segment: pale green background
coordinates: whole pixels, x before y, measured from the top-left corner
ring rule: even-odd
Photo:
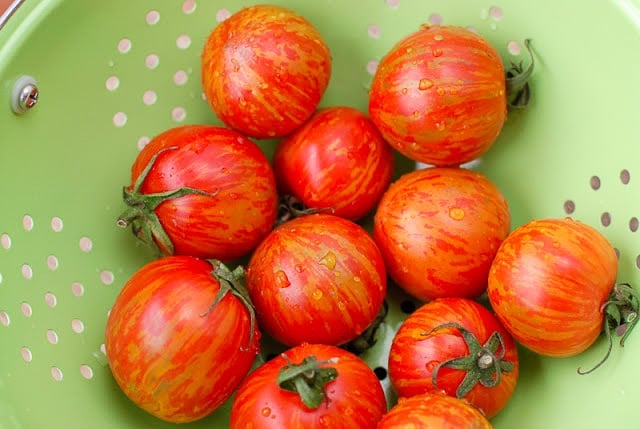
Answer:
[[[0,247],[0,311],[10,316],[9,326],[0,325],[0,429],[71,428],[172,428],[138,410],[120,392],[111,377],[100,349],[107,312],[123,282],[151,256],[134,242],[132,235],[115,227],[115,219],[123,207],[120,195],[141,137],[150,137],[179,122],[172,120],[172,108],[183,107],[187,114],[182,123],[218,123],[201,96],[198,53],[221,8],[233,12],[250,1],[200,0],[192,13],[184,13],[181,1],[146,1],[28,0],[0,32],[0,230],[5,248]],[[507,42],[532,38],[537,65],[532,81],[533,100],[525,112],[512,112],[499,140],[477,167],[498,184],[510,203],[515,226],[533,218],[564,216],[565,200],[575,202],[574,216],[600,229],[620,252],[620,281],[637,283],[640,278],[636,260],[640,252],[637,234],[629,226],[630,218],[640,215],[638,194],[640,171],[640,3],[636,0],[559,1],[401,0],[395,9],[383,0],[272,1],[304,13],[321,31],[333,51],[334,75],[322,105],[345,104],[364,109],[371,76],[365,67],[369,61],[378,60],[397,40],[439,14],[445,24],[472,26],[498,48],[505,61],[527,59],[509,54]],[[587,353],[571,359],[546,359],[522,350],[521,378],[511,403],[493,422],[498,429],[634,427],[640,419],[640,339],[632,336],[623,351],[616,347],[610,360],[591,376],[577,376],[576,367],[593,365],[605,351],[605,341],[599,341]],[[15,79],[24,73],[36,77],[42,91],[38,107],[20,118],[9,109],[9,95]],[[392,289],[392,313],[380,331],[378,346],[365,356],[372,367],[386,364],[385,350],[403,316],[399,309],[402,295]],[[227,427],[226,409],[185,429]],[[116,47],[123,36],[132,40],[132,49],[123,55]],[[111,118],[119,111],[127,113],[127,123],[118,129]],[[145,56],[156,53],[160,63],[154,70],[145,67]],[[182,87],[174,83],[172,76],[181,69],[189,79]],[[184,33],[190,37],[190,47],[179,50],[175,40]],[[151,106],[143,104],[143,93],[154,90],[158,100]],[[148,25],[144,17],[154,8],[161,18],[155,25]],[[104,86],[110,75],[119,77],[119,87],[111,92]],[[75,297],[70,286],[75,282],[83,283],[84,295]],[[80,365],[92,367],[94,377],[87,379],[80,374]],[[63,220],[63,230],[55,232],[50,223],[55,216]],[[610,212],[612,224],[605,228],[599,221],[602,213]],[[61,369],[64,379],[55,382],[50,373],[53,366]],[[92,241],[91,251],[82,251],[79,242],[85,236]],[[84,331],[77,333],[71,328],[74,318],[84,322]],[[53,308],[45,302],[45,293],[53,293],[58,300]],[[619,178],[623,168],[630,172],[631,181],[624,185]],[[591,176],[599,176],[602,187],[595,191],[590,184]],[[26,362],[20,353],[24,346],[32,352],[32,362]],[[25,214],[34,219],[31,231],[22,227]],[[47,329],[58,334],[57,345],[47,341]],[[21,272],[24,264],[32,268],[33,277],[27,280]],[[371,24],[379,27],[379,38],[368,35]],[[101,280],[104,271],[114,276],[111,285]],[[24,303],[31,305],[32,315],[26,318],[22,310]],[[47,266],[49,256],[57,257],[58,265]],[[412,166],[404,162],[398,174]],[[499,6],[502,16],[489,11]],[[263,143],[267,154],[272,143]]]

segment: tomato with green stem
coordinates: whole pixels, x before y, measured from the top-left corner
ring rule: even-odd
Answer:
[[[272,167],[259,146],[238,132],[222,127],[203,125],[185,125],[166,130],[153,138],[136,157],[131,169],[131,184],[123,188],[123,199],[128,208],[118,218],[117,224],[124,228],[130,226],[136,237],[156,250],[160,255],[187,255],[210,259],[231,261],[246,255],[270,232],[276,220],[278,209],[278,195]]]
[[[441,298],[426,303],[408,316],[394,336],[389,353],[389,377],[393,387],[400,397],[408,397],[424,393],[442,390],[448,395],[465,400],[482,410],[489,419],[505,407],[515,390],[519,373],[519,361],[516,343],[492,312],[477,302],[466,298]]]
[[[373,370],[359,357],[338,347],[321,344],[304,344],[289,349],[258,367],[243,382],[238,389],[231,406],[230,429],[252,428],[256,429],[287,428],[318,429],[322,428],[367,429],[374,428],[388,408],[382,387]]]
[[[243,272],[241,267],[231,271],[219,261],[210,262],[189,256],[170,256],[154,260],[143,266],[131,276],[117,297],[109,314],[105,332],[105,344],[108,363],[116,382],[133,403],[154,416],[170,422],[181,423],[198,420],[213,412],[226,402],[251,368],[260,350],[260,332],[256,323],[254,313],[243,286]]]
[[[518,342],[536,353],[553,357],[567,357],[579,354],[591,346],[604,330],[608,338],[609,347],[605,360],[611,351],[613,333],[623,334],[622,344],[637,322],[639,301],[633,288],[627,285],[616,285],[618,270],[618,260],[615,249],[603,234],[589,224],[570,218],[534,219],[516,228],[502,243],[492,264],[488,279],[488,298],[497,316]]]

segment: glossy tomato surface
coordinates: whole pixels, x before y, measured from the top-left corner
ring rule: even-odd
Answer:
[[[381,199],[374,218],[374,238],[384,256],[389,275],[405,291],[416,298],[425,301],[433,298],[451,296],[478,297],[485,291],[489,269],[493,258],[500,244],[510,231],[511,216],[507,202],[498,188],[484,174],[461,168],[432,167],[407,173],[393,183]]]
[[[575,355],[587,349],[600,336],[604,318],[602,306],[611,292],[617,277],[618,263],[615,251],[609,241],[598,231],[588,224],[568,218],[534,220],[514,230],[501,246],[492,265],[489,277],[488,295],[492,306],[504,325],[522,345],[540,354],[549,356],[564,357]]]
[[[250,136],[259,138],[283,136],[293,131],[312,115],[327,88],[331,74],[331,57],[329,49],[322,36],[308,20],[292,10],[278,6],[265,4],[248,7],[240,10],[214,28],[210,34],[202,51],[201,70],[203,89],[213,110],[224,123]]]
[[[221,127],[201,125],[188,125],[169,129],[153,138],[138,155],[132,166],[130,192],[134,189],[137,181],[144,178],[138,191],[141,199],[189,187],[201,192],[170,198],[166,198],[153,210],[140,218],[140,226],[134,223],[133,227],[139,238],[145,239],[143,232],[145,225],[153,224],[153,216],[157,216],[159,223],[166,233],[174,249],[169,249],[160,239],[154,226],[152,241],[165,254],[187,255],[211,259],[232,260],[250,252],[272,229],[276,219],[278,207],[278,197],[274,174],[268,159],[255,143],[235,131]],[[150,164],[152,168],[143,176]]]
[[[465,28],[444,25],[423,26],[398,42],[381,61],[373,80],[370,92],[369,111],[371,118],[387,141],[399,151],[411,159],[434,165],[457,165],[477,158],[491,147],[501,131],[507,112],[504,66],[498,53],[487,41],[477,34]]]
[[[261,328],[281,343],[292,346],[307,342],[339,345],[354,339],[372,323],[382,306],[386,291],[386,274],[383,259],[373,240],[362,227],[353,222],[336,216],[324,214],[314,214],[300,217],[282,224],[269,234],[254,252],[247,266],[246,285],[254,305]]]
[[[385,142],[377,129],[366,115],[355,108],[344,106],[335,106],[320,110],[300,128],[279,143],[274,154],[274,168],[280,192],[297,197],[308,208],[331,208],[332,214],[354,220],[358,220],[372,211],[391,181],[394,167],[393,149]]]
[[[433,373],[442,362],[455,358],[465,357],[473,354],[458,328],[448,328],[432,331],[445,323],[457,323],[475,336],[480,345],[485,345],[492,335],[497,332],[504,342],[492,352],[497,356],[503,355],[502,360],[511,364],[513,368],[509,371],[501,371],[501,380],[493,387],[486,387],[478,382],[463,398],[483,411],[489,419],[505,407],[515,390],[519,373],[519,360],[516,345],[512,337],[491,312],[476,301],[464,298],[440,298],[425,304],[409,315],[395,334],[390,350],[388,370],[390,379],[393,387],[400,397],[409,397],[423,393],[441,390],[450,396],[457,397],[457,391],[467,374],[464,370],[451,368],[444,365],[437,370],[436,385],[432,383]]]
[[[318,344],[305,344],[290,349],[260,366],[244,380],[234,397],[231,410],[230,425],[231,429],[259,428],[306,429],[334,428],[339,429],[367,429],[374,428],[388,408],[381,384],[372,369],[359,357],[338,347]],[[319,367],[333,367],[337,372],[337,377],[325,385],[325,397],[317,408],[311,408],[303,403],[299,394],[279,387],[278,378],[280,371],[290,363],[299,364],[311,355],[323,363]]]
[[[383,418],[378,425],[376,429],[492,429],[492,425],[482,413],[468,402],[439,393],[434,392],[417,395],[409,398],[400,398],[398,402]]]
[[[205,261],[187,256],[170,256],[152,261],[138,270],[127,282],[114,303],[107,322],[105,337],[106,352],[111,371],[120,388],[135,404],[158,418],[177,423],[198,420],[220,407],[229,397],[249,371],[259,351],[259,332],[257,328],[251,334],[249,313],[240,300],[228,293],[215,307],[211,308],[220,287],[218,281],[212,275],[212,265]]]

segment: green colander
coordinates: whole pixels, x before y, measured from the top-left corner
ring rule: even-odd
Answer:
[[[254,2],[227,0],[111,0],[17,0],[3,16],[0,32],[0,381],[0,429],[134,428],[155,429],[174,427],[139,411],[121,392],[110,374],[104,353],[103,333],[109,308],[128,277],[153,256],[114,222],[122,210],[121,187],[129,181],[129,168],[138,151],[153,136],[170,127],[190,123],[220,124],[203,99],[199,71],[200,52],[208,32],[232,13]],[[601,230],[619,251],[620,281],[640,285],[640,197],[640,0],[559,1],[555,0],[271,0],[302,13],[319,28],[333,51],[333,78],[321,105],[346,104],[366,111],[368,89],[378,61],[397,40],[426,22],[469,26],[488,39],[500,52],[505,63],[528,60],[522,41],[531,37],[536,61],[530,106],[524,111],[511,111],[501,136],[490,152],[471,166],[485,173],[499,186],[511,204],[514,227],[534,218],[572,216]],[[521,378],[510,404],[492,421],[497,429],[634,427],[640,419],[640,339],[632,335],[623,350],[617,346],[608,362],[589,376],[579,376],[575,368],[594,365],[606,351],[606,341],[600,340],[588,352],[570,359],[544,358],[521,350]],[[389,295],[390,313],[378,332],[378,344],[363,355],[372,368],[386,368],[388,346],[406,311],[417,304],[393,288]],[[227,428],[228,405],[209,417],[184,428]],[[394,399],[383,370],[378,370],[391,403]],[[274,142],[266,141],[260,145],[271,156]],[[415,167],[401,163],[396,175]]]

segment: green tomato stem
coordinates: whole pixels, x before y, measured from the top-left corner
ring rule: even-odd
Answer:
[[[300,364],[293,364],[285,354],[281,355],[288,363],[281,368],[277,378],[277,382],[280,388],[298,394],[305,405],[311,409],[316,409],[325,401],[329,401],[326,392],[326,385],[334,380],[338,377],[338,372],[336,368],[328,365],[335,364],[337,359],[332,359],[325,361],[318,361],[316,357],[312,355],[304,358]]]
[[[526,107],[530,99],[530,93],[529,80],[533,72],[534,66],[534,58],[530,44],[532,40],[528,39],[525,39],[524,44],[528,52],[530,60],[529,66],[525,69],[523,66],[522,62],[516,64],[512,62],[511,67],[506,74],[506,81],[507,103],[510,108],[522,108]]]

